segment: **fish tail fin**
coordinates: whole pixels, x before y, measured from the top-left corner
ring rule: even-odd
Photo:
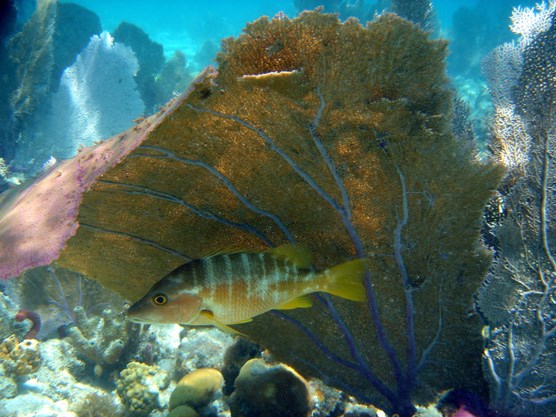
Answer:
[[[354,301],[365,301],[366,297],[366,291],[363,282],[364,276],[368,269],[367,261],[364,259],[358,259],[346,262],[331,268],[327,270],[323,273],[326,278],[326,282],[322,291],[335,295],[342,298]]]

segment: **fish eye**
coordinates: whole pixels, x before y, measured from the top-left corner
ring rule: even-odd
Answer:
[[[155,294],[152,298],[152,302],[156,305],[158,306],[162,306],[164,305],[168,302],[168,298],[165,294],[161,293],[157,293],[159,294]]]

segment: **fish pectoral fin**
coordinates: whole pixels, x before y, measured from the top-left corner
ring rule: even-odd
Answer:
[[[285,244],[274,248],[268,249],[266,252],[273,255],[275,258],[286,260],[294,264],[301,269],[312,269],[313,265],[313,256],[310,250],[305,246],[293,244]]]
[[[248,319],[232,323],[232,324],[236,325],[234,324],[242,324],[251,322],[254,320],[251,318]]]
[[[213,312],[209,310],[203,310],[199,313],[208,321],[211,322],[213,326],[226,333],[236,335],[243,336],[247,336],[225,324],[216,319]]]
[[[287,310],[301,308],[308,308],[312,306],[313,302],[310,296],[306,295],[303,295],[290,300],[274,308],[280,310]]]

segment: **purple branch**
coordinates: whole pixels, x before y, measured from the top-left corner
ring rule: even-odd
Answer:
[[[275,144],[273,140],[264,132],[247,121],[237,116],[229,115],[209,109],[202,109],[186,103],[186,106],[198,113],[207,113],[220,118],[233,121],[249,129],[261,138],[271,150],[275,152],[290,165],[293,170],[326,202],[339,214],[343,224],[354,245],[356,257],[365,258],[364,246],[351,220],[351,207],[348,193],[338,172],[320,139],[315,132],[325,107],[325,101],[318,88],[317,93],[320,100],[320,104],[312,124],[309,129],[312,139],[328,167],[342,195],[344,206],[341,205],[330,195],[303,169],[287,154]],[[410,388],[407,384],[413,382],[415,366],[415,354],[412,352],[413,361],[408,364],[410,379],[404,378],[401,363],[394,348],[390,343],[386,334],[386,330],[381,320],[375,293],[371,281],[369,270],[365,275],[364,281],[367,297],[367,302],[376,334],[380,344],[386,353],[391,363],[398,386],[404,396],[403,401],[408,401]],[[356,346],[355,339],[341,318],[331,301],[326,305],[343,334],[344,338],[352,356],[360,365],[365,364],[359,371],[368,374],[370,370],[365,362]],[[387,387],[378,388],[382,383],[371,373],[368,379],[393,405],[401,399],[392,394]],[[408,335],[409,351],[413,352],[415,348],[414,343],[412,313],[408,317],[411,323]],[[413,309],[412,299],[409,293],[410,303],[406,303],[406,309]]]
[[[149,189],[149,188],[137,185],[111,181],[101,180],[98,182],[114,185],[131,189],[130,191],[124,191],[125,193],[133,195],[143,195],[175,203],[185,207],[190,210],[195,214],[203,218],[216,221],[225,225],[236,228],[255,235],[269,246],[274,246],[271,240],[262,232],[256,228],[246,223],[237,223],[212,213],[204,211],[190,204],[179,198],[167,193]]]
[[[295,319],[279,311],[273,310],[272,313],[276,316],[285,320],[296,327],[306,335],[323,353],[328,359],[332,361],[354,370],[363,375],[373,386],[378,391],[393,404],[395,403],[397,398],[394,392],[381,381],[363,361],[364,366],[346,360],[329,350],[328,348],[311,330]]]
[[[162,245],[149,239],[144,238],[132,234],[110,229],[104,228],[99,227],[80,222],[80,227],[82,228],[91,230],[96,232],[105,233],[132,239],[133,240],[138,242],[155,248],[159,250],[175,256],[188,261],[189,261],[195,258],[188,256],[173,249]]]
[[[405,388],[409,390],[413,384],[416,377],[417,366],[416,361],[416,347],[414,327],[414,306],[412,294],[412,288],[402,254],[402,230],[407,224],[409,215],[407,193],[405,178],[400,168],[396,165],[396,169],[399,176],[402,190],[402,210],[403,214],[394,231],[394,252],[397,265],[402,277],[405,299],[406,321],[407,353],[407,366],[406,381],[407,385]]]
[[[282,221],[275,215],[265,210],[258,208],[247,199],[232,183],[227,177],[211,165],[201,161],[183,158],[168,150],[160,147],[143,145],[139,148],[144,149],[154,150],[162,153],[163,155],[140,154],[133,156],[140,157],[166,159],[176,160],[175,161],[200,167],[205,169],[211,173],[215,177],[250,210],[256,213],[269,218],[277,225],[284,234],[289,242],[295,243],[295,239],[293,235]]]

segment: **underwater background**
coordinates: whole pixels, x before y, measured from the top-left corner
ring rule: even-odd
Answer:
[[[556,103],[556,3],[552,1],[405,0],[180,1],[6,0],[0,13],[0,417],[25,416],[276,416],[351,417],[368,416],[531,417],[556,416],[556,263],[554,255],[554,154]],[[240,309],[248,310],[241,319],[226,319]],[[186,313],[197,307],[193,320]]]

